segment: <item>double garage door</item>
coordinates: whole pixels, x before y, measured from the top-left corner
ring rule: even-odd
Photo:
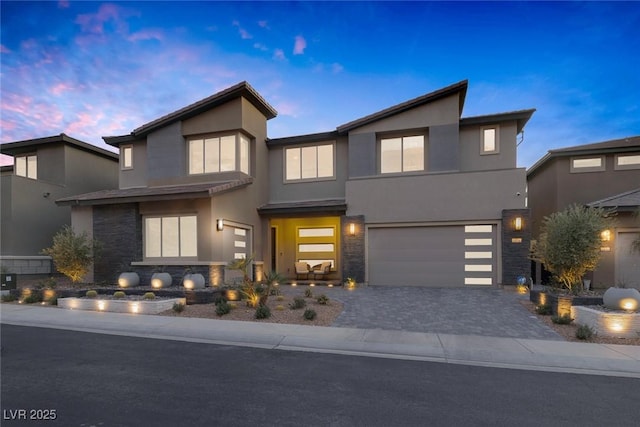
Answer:
[[[477,286],[488,286],[497,284],[497,248],[496,225],[485,225],[428,226],[412,227],[394,227],[368,228],[367,257],[368,280],[370,285],[448,287]]]

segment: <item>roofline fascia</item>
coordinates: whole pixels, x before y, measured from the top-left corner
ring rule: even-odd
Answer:
[[[18,151],[22,151],[23,148],[34,147],[54,143],[61,143],[89,152],[114,160],[119,160],[119,155],[118,154],[72,137],[69,136],[64,133],[60,133],[62,134],[51,136],[31,139],[1,144],[0,147],[0,152],[5,155],[14,156],[11,152],[18,150]],[[9,148],[9,152],[6,152],[7,148]]]
[[[274,147],[288,145],[293,145],[317,142],[320,142],[328,140],[333,140],[337,139],[341,135],[336,131],[331,131],[327,132],[310,134],[294,136],[269,139],[269,138],[265,141],[268,147]]]

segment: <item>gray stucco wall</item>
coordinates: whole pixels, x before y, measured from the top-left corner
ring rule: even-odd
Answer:
[[[130,144],[122,144],[124,145],[132,145],[132,151],[133,169],[120,169],[119,188],[124,189],[124,188],[143,187],[147,185],[147,172],[148,168],[147,161],[147,145],[146,140],[141,140]]]
[[[501,219],[503,209],[513,209],[524,208],[525,170],[521,169],[463,173],[440,173],[386,177],[380,177],[369,179],[353,179],[347,182],[346,187],[347,215],[365,215],[367,223],[438,221],[458,221]]]
[[[499,152],[496,154],[481,154],[481,128],[484,126],[465,126],[460,129],[460,171],[489,170],[515,168],[517,164],[516,157],[516,121],[510,122],[496,123],[499,127]]]
[[[186,148],[181,130],[181,122],[176,122],[151,133],[147,138],[147,161],[148,169],[147,173],[151,185],[154,180],[165,180],[185,176],[186,172]]]
[[[373,131],[368,133],[360,133],[349,135],[348,152],[349,177],[363,177],[376,175],[377,171],[377,146],[376,135]]]
[[[427,170],[431,172],[446,171],[456,171],[460,169],[459,139],[458,124],[431,126],[428,131],[427,158]]]

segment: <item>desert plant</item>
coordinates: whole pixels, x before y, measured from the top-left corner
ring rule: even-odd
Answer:
[[[294,301],[288,305],[292,309],[300,309],[305,307],[306,305],[306,301],[304,300],[305,299],[300,297],[296,297],[292,300]]]
[[[282,305],[278,305],[274,308],[278,311],[282,311],[284,310],[284,306]]]
[[[272,295],[278,295],[278,290],[274,287],[284,280],[283,276],[278,273],[274,271],[270,271],[265,274],[264,281],[267,287],[262,298],[262,304],[266,304],[269,296]]]
[[[550,305],[546,304],[542,304],[535,307],[535,309],[536,313],[540,315],[548,315],[552,314],[552,308]]]
[[[185,308],[185,304],[184,304],[177,302],[173,304],[172,309],[174,312],[179,313],[183,312]]]
[[[30,304],[42,302],[42,295],[38,293],[34,292],[25,297],[22,301],[26,304]]]
[[[594,334],[594,332],[592,328],[587,325],[581,325],[577,328],[576,333],[576,338],[580,339],[581,340],[588,340],[592,338]]]
[[[304,312],[303,316],[305,320],[313,320],[316,318],[317,314],[314,309],[308,309]]]
[[[154,300],[156,297],[154,293],[152,292],[147,292],[143,295],[143,299],[146,300]]]
[[[554,213],[544,218],[540,236],[532,249],[531,258],[536,261],[541,262],[549,272],[551,272],[561,285],[570,291],[574,291],[582,287],[582,279],[586,272],[595,269],[601,255],[601,232],[612,225],[611,214],[603,209],[586,207],[574,204],[563,211]]]
[[[116,291],[115,293],[114,291],[113,297],[116,299],[122,299],[126,297],[126,294],[122,291]]]
[[[322,294],[317,299],[317,303],[321,305],[327,305],[329,301],[329,299],[326,295]]]
[[[354,278],[348,277],[345,281],[345,287],[350,288],[350,289],[355,288],[356,284],[356,282]]]
[[[49,277],[49,278],[41,280],[40,280],[36,286],[37,289],[55,289],[57,285],[56,281],[53,277]]]
[[[49,305],[56,306],[58,305],[58,299],[55,295],[54,297],[50,298],[46,301]]]
[[[86,232],[76,234],[70,225],[65,225],[60,231],[53,236],[53,245],[43,250],[42,253],[52,257],[57,270],[71,279],[73,283],[79,282],[86,274],[94,259],[95,254],[98,248],[97,242],[89,238]]]
[[[271,316],[271,312],[268,306],[262,305],[256,308],[255,317],[257,319],[265,319],[270,317]]]
[[[283,295],[278,295],[276,298],[277,301],[283,301],[285,299]]]
[[[313,298],[313,293],[311,289],[306,289],[304,293],[305,297],[308,298]]]
[[[85,297],[90,298],[96,298],[98,294],[97,291],[93,290],[89,290],[85,293]]]
[[[17,297],[9,293],[10,294],[2,295],[2,302],[13,302],[17,300]]]
[[[558,315],[554,315],[550,318],[554,324],[561,324],[565,325],[570,324],[573,320],[570,315],[571,314],[565,314],[560,316]]]
[[[215,311],[218,316],[222,316],[229,313],[231,309],[230,305],[225,301],[221,301],[220,303],[216,304],[216,308]]]

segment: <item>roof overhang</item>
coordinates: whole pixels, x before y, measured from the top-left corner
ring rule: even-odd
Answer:
[[[499,113],[489,115],[475,116],[462,118],[460,121],[460,126],[479,125],[490,124],[509,121],[517,121],[517,133],[520,133],[524,128],[527,122],[529,121],[536,109],[527,109],[525,110],[521,110],[509,112]]]
[[[331,199],[329,200],[314,200],[295,202],[272,203],[258,207],[258,214],[266,216],[272,216],[298,214],[308,215],[317,214],[328,215],[330,214],[341,215],[346,212],[347,206],[345,199]]]
[[[90,153],[98,155],[105,158],[118,161],[119,157],[118,154],[98,147],[80,140],[71,137],[63,133],[58,135],[6,143],[0,144],[0,153],[7,155],[14,156],[33,152],[37,147],[47,145],[59,143],[68,145]]]
[[[244,187],[252,183],[254,179],[249,178],[238,180],[212,183],[151,187],[147,187],[123,189],[105,190],[73,196],[56,200],[56,205],[65,206],[107,205],[123,203],[132,203],[154,201],[180,200],[185,199],[207,198]]]
[[[296,136],[279,138],[269,139],[265,140],[268,147],[273,147],[297,144],[314,143],[332,140],[334,140],[340,135],[335,130],[330,132],[319,133]]]
[[[595,207],[615,209],[618,212],[631,212],[636,210],[640,205],[640,187],[635,189],[612,196],[595,201],[587,204],[590,207]]]

